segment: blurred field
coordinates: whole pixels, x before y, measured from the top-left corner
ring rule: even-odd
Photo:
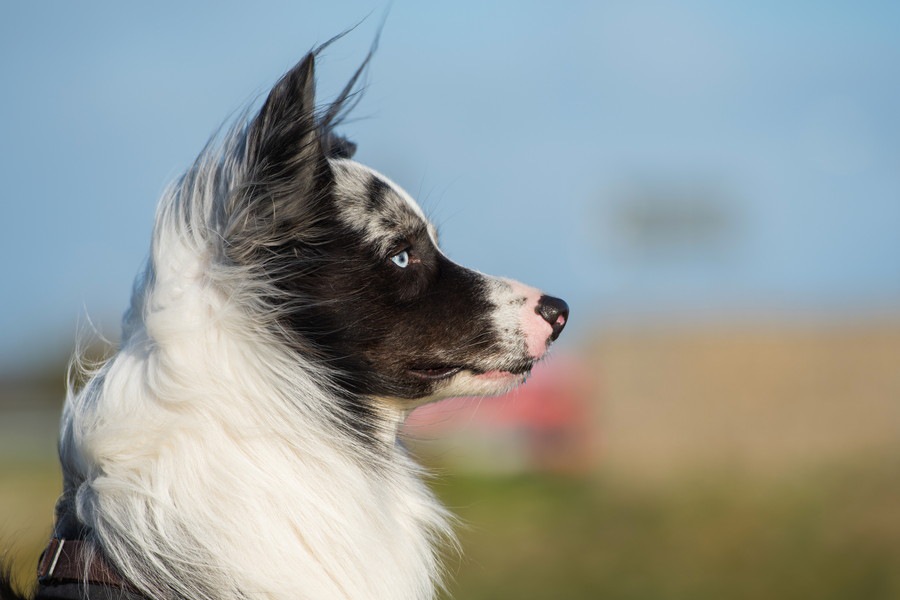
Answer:
[[[721,473],[648,487],[609,477],[577,480],[530,476],[508,479],[449,479],[438,488],[469,527],[461,533],[464,556],[459,565],[451,597],[470,600],[580,598],[699,600],[704,599],[884,599],[900,597],[900,461],[862,468],[825,470],[765,483]]]
[[[900,322],[782,327],[620,328],[600,335],[583,354],[595,378],[593,405],[597,437],[596,469],[575,478],[539,474],[487,477],[453,473],[447,454],[423,456],[437,471],[433,487],[460,517],[463,558],[449,560],[452,596],[461,599],[613,598],[617,599],[794,598],[875,599],[900,597]],[[10,421],[5,411],[1,427],[3,459],[0,463],[0,533],[12,543],[20,574],[29,575],[48,532],[59,475],[52,461],[54,418]],[[11,434],[36,449],[14,455]]]
[[[53,507],[61,489],[61,478],[58,466],[52,462],[37,463],[29,461],[26,469],[20,464],[0,463],[0,548],[13,567],[13,572],[18,581],[30,584],[34,581],[38,558],[45,545],[52,530],[53,518]]]
[[[597,367],[598,424],[601,434],[601,462],[608,468],[633,475],[664,477],[686,468],[714,468],[755,472],[759,475],[788,475],[795,470],[856,461],[879,462],[883,457],[900,456],[900,320],[776,326],[699,326],[658,330],[636,328],[605,332],[590,350],[590,362]]]

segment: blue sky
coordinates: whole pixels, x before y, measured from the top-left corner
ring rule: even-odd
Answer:
[[[395,1],[371,69],[365,98],[344,133],[359,144],[358,159],[382,171],[416,195],[441,227],[443,245],[453,258],[484,271],[514,277],[571,300],[575,325],[585,330],[625,317],[649,314],[749,314],[860,313],[900,306],[900,5],[886,2],[611,2],[569,3],[505,2],[440,5]],[[336,92],[365,54],[385,9],[384,3],[113,3],[81,2],[0,4],[0,157],[4,230],[0,240],[0,372],[15,369],[73,342],[76,321],[88,315],[112,336],[147,248],[155,203],[165,185],[183,171],[220,123],[258,97],[309,48],[371,14],[361,26],[330,49],[318,64],[322,95]],[[650,252],[620,229],[622,206],[649,189],[663,197],[711,196],[728,224],[715,240],[688,248],[659,246]]]

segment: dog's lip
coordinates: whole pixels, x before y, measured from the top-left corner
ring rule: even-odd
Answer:
[[[481,376],[491,373],[495,374],[504,373],[517,376],[524,375],[530,372],[533,367],[533,362],[528,362],[505,369],[493,369],[487,370],[469,366],[453,365],[418,366],[414,368],[410,368],[409,372],[418,378],[435,381],[449,378],[464,370],[471,372],[474,376]]]
[[[410,368],[409,372],[413,375],[422,379],[431,380],[439,380],[448,378],[463,370],[463,366],[429,366],[427,367],[422,367]]]

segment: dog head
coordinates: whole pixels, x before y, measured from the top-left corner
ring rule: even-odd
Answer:
[[[454,263],[439,250],[436,230],[413,199],[386,177],[350,159],[355,147],[330,131],[339,107],[315,110],[314,57],[311,53],[277,83],[247,129],[243,151],[244,179],[230,194],[223,233],[225,258],[270,281],[277,292],[268,301],[278,315],[277,326],[288,342],[327,366],[339,387],[350,395],[393,400],[408,408],[423,402],[450,396],[499,394],[522,382],[564,327],[568,318],[567,303],[511,280],[487,276]]]

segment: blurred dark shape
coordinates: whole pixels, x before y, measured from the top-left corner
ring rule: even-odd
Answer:
[[[629,258],[648,259],[668,259],[708,257],[727,249],[735,242],[735,234],[738,230],[734,203],[721,186],[700,181],[662,180],[644,178],[629,183],[611,194],[608,206],[609,214],[603,214],[603,221],[607,222],[619,254]]]

